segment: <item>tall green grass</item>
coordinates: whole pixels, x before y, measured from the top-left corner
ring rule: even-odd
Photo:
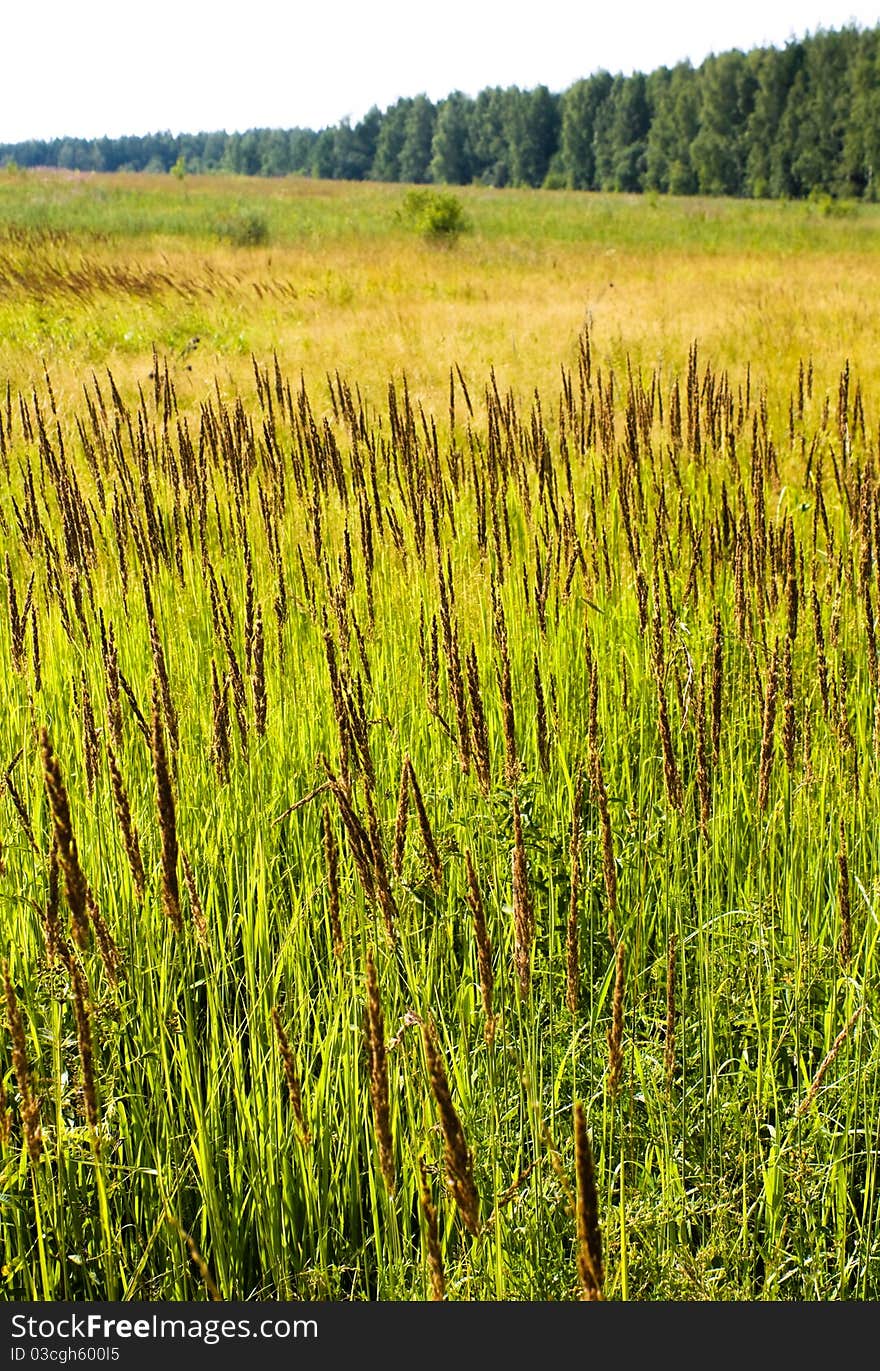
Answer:
[[[8,1123],[0,1157],[4,1289],[7,1299],[203,1298],[208,1292],[183,1235],[189,1233],[223,1298],[425,1299],[429,1289],[418,1189],[421,1157],[437,1204],[448,1299],[577,1298],[573,1104],[583,1101],[595,1159],[608,1299],[875,1299],[880,1289],[877,1213],[877,671],[868,628],[879,601],[876,442],[855,377],[802,378],[802,392],[766,394],[757,375],[726,377],[694,350],[675,380],[598,369],[587,333],[560,392],[523,403],[484,376],[450,374],[452,410],[431,417],[400,384],[372,398],[337,377],[322,394],[257,358],[253,390],[184,415],[162,358],[150,389],[131,402],[95,376],[76,408],[55,408],[50,377],[3,403],[0,502],[9,567],[0,644],[3,861],[0,925],[43,1127],[40,1161],[29,1156],[9,1035],[0,1040]],[[114,628],[119,666],[148,725],[159,642],[180,727],[176,749],[167,709],[157,715],[173,759],[177,833],[208,928],[200,940],[181,866],[182,932],[163,913],[159,823],[152,753],[124,691],[119,762],[144,853],[148,893],[139,905],[113,807],[105,749],[112,725],[101,624]],[[96,942],[50,958],[44,929],[53,827],[36,739],[45,725],[60,765],[82,868],[125,962],[115,986]],[[342,824],[341,792],[368,830],[371,801],[389,872],[402,760],[411,756],[444,870],[438,889],[411,809],[401,877],[389,876],[394,938],[389,937],[374,832],[366,879]],[[482,1231],[470,1235],[452,1197],[419,1024],[434,1024],[480,1192]],[[364,961],[373,948],[384,1014],[396,1186],[390,1193],[380,1167],[369,1088]],[[489,794],[462,764],[455,696],[455,639],[461,661],[475,643],[492,757]],[[534,928],[527,995],[514,969],[513,794],[521,810]],[[565,1007],[571,816],[578,776],[583,776],[577,1013]],[[471,851],[493,951],[496,1034],[486,1037],[465,869]],[[87,984],[100,1124],[88,1127],[72,990],[77,965]],[[326,802],[340,846],[342,952],[335,955],[320,815]],[[492,588],[506,624],[519,776],[506,781],[501,639]],[[211,660],[226,688],[232,769],[224,784],[217,767]],[[623,949],[623,1071],[617,1088],[608,1071],[618,939]],[[276,1008],[297,1063],[308,1141],[293,1115],[272,1016]],[[766,702],[789,638],[795,747],[784,757],[786,688],[780,669],[772,731]],[[255,606],[265,623],[266,732],[255,727]],[[707,711],[711,812],[700,821],[699,699]],[[100,771],[88,786],[82,684],[98,720]],[[541,767],[534,665],[546,699],[549,767]],[[616,909],[603,856],[602,785],[613,843]],[[712,750],[711,705],[720,648],[720,732]],[[667,1032],[669,949],[674,938],[674,1039]],[[761,753],[772,760],[765,807],[758,805]],[[852,952],[842,954],[842,908],[849,897]],[[664,757],[659,692],[668,712],[671,755]],[[334,708],[328,644],[340,677]],[[437,620],[436,688],[430,643]]]
[[[257,212],[265,222],[269,241],[279,246],[344,239],[365,240],[405,234],[400,212],[409,188],[390,184],[317,182],[298,177],[267,180],[223,175],[188,177],[179,182],[172,176],[72,174],[22,171],[0,175],[0,237],[11,234],[72,235],[99,241],[149,238],[218,241],[229,237],[229,225]],[[657,254],[672,249],[729,252],[813,253],[874,251],[878,211],[869,204],[852,205],[844,215],[824,203],[663,197],[560,191],[504,190],[474,186],[455,188],[475,231],[476,244],[506,242],[536,250],[570,242]]]

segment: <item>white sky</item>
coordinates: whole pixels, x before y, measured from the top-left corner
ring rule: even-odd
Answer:
[[[850,22],[871,28],[880,22],[880,0],[666,0],[442,0],[430,6],[416,0],[145,0],[0,0],[0,142],[70,135],[86,137],[262,127],[323,127],[349,115],[354,122],[375,102],[382,110],[399,97],[424,92],[436,101],[456,88],[473,95],[487,85],[547,86],[556,92],[601,68],[615,72],[645,71],[689,57],[695,65],[711,52],[783,43],[821,28],[838,28]]]

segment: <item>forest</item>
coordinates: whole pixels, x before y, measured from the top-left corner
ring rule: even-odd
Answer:
[[[852,27],[820,31],[785,45],[711,55],[696,68],[688,61],[647,73],[613,74],[600,69],[558,94],[543,86],[482,89],[474,98],[456,90],[435,104],[425,94],[402,98],[383,111],[374,106],[363,118],[320,129],[260,129],[88,139],[69,137],[0,145],[0,167],[54,167],[76,171],[176,173],[224,172],[267,177],[298,175],[335,180],[534,187],[768,198],[877,198],[875,167],[880,159],[880,28]]]

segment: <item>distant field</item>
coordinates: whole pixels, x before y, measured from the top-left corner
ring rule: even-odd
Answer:
[[[463,189],[470,230],[445,248],[422,240],[403,218],[401,186],[47,175],[0,175],[0,780],[0,1293],[15,1299],[877,1299],[880,1295],[878,936],[880,932],[880,753],[879,210]]]
[[[251,352],[264,360],[275,350],[313,385],[338,366],[381,399],[389,376],[405,374],[425,401],[442,404],[452,361],[480,376],[494,365],[500,384],[524,395],[558,381],[560,363],[571,364],[584,319],[592,316],[599,353],[621,366],[628,351],[639,364],[673,374],[695,338],[722,368],[760,367],[790,387],[800,358],[811,356],[820,375],[834,374],[847,356],[870,389],[880,373],[876,346],[880,313],[875,283],[880,250],[880,209],[865,205],[832,215],[809,203],[703,200],[466,188],[458,192],[474,228],[451,252],[422,243],[398,220],[405,188],[387,185],[239,178],[104,177],[30,173],[0,177],[0,366],[17,383],[28,384],[35,358],[46,358],[60,387],[78,391],[83,368],[110,366],[121,386],[144,382],[154,344],[172,360],[192,336],[202,338],[188,371],[177,375],[182,402],[193,405],[215,385],[248,385]],[[230,246],[227,235],[243,233],[254,216],[269,234],[265,246]]]

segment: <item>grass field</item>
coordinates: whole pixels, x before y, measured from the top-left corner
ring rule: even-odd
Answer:
[[[659,199],[465,189],[471,231],[445,249],[418,239],[400,216],[404,187],[28,175],[0,177],[0,510],[5,608],[0,633],[0,953],[5,961],[0,1113],[1,1283],[6,1299],[878,1299],[878,967],[880,710],[876,618],[880,596],[878,210]]]

